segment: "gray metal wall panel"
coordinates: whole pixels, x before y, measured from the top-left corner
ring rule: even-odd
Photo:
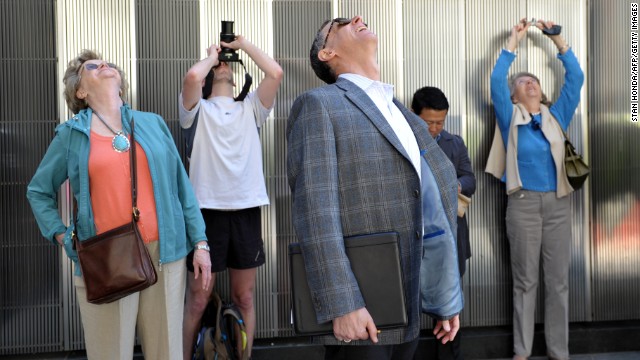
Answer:
[[[462,319],[464,323],[474,326],[509,324],[512,318],[511,283],[511,275],[509,251],[505,228],[506,197],[504,185],[484,171],[495,127],[495,117],[490,98],[489,77],[501,48],[505,43],[511,27],[525,12],[525,1],[514,1],[495,0],[484,2],[471,1],[465,3],[465,27],[466,121],[466,141],[477,182],[477,190],[473,197],[468,216],[472,256],[468,264],[468,270],[464,280],[464,287],[466,304]],[[521,60],[519,56],[512,67],[520,67]]]
[[[504,221],[506,202],[503,184],[483,172],[495,124],[489,91],[489,75],[515,21],[522,17],[550,18],[563,25],[563,33],[575,51],[588,77],[582,100],[568,133],[594,169],[586,188],[572,196],[573,232],[570,277],[571,321],[631,319],[639,317],[640,230],[637,176],[640,172],[638,126],[629,122],[629,78],[627,73],[629,54],[629,29],[611,24],[629,24],[629,1],[582,0],[498,0],[476,1],[452,0],[260,0],[116,0],[0,1],[2,25],[0,121],[2,161],[0,224],[12,233],[12,238],[2,238],[2,328],[0,354],[82,348],[84,344],[69,264],[65,256],[41,239],[23,195],[27,183],[53,135],[53,126],[69,116],[61,96],[61,78],[67,62],[83,48],[93,48],[123,67],[132,86],[130,96],[133,107],[161,114],[167,120],[180,150],[184,147],[177,119],[177,96],[185,71],[202,56],[209,43],[218,43],[220,20],[235,20],[235,30],[276,58],[286,72],[271,119],[262,130],[264,169],[271,205],[263,207],[263,227],[267,264],[258,271],[256,302],[259,338],[291,336],[287,245],[295,240],[291,222],[291,201],[286,176],[286,119],[294,99],[305,90],[322,84],[309,68],[308,50],[322,19],[362,14],[380,40],[379,59],[383,81],[396,85],[396,96],[408,106],[414,91],[424,85],[442,87],[452,104],[446,128],[464,137],[479,184],[469,212],[473,256],[464,280],[466,306],[461,320],[465,327],[511,324],[511,275]],[[552,99],[557,97],[563,72],[551,43],[532,29],[528,40],[521,45],[511,71],[528,70],[540,75],[543,88]],[[18,275],[8,270],[32,261],[37,258],[35,269],[61,269],[59,274],[36,272]],[[258,68],[241,52],[256,84],[262,76]],[[228,298],[228,279],[223,275],[216,288]],[[38,288],[17,291],[25,279]],[[25,86],[25,77],[35,82],[40,86]],[[243,73],[237,70],[236,75],[240,87]],[[541,291],[538,298],[539,311],[543,308]],[[431,327],[430,321],[424,318],[423,327]],[[541,310],[535,320],[542,321]]]
[[[135,7],[136,64],[138,89],[137,93],[138,105],[138,110],[153,112],[161,115],[166,122],[172,133],[179,151],[184,156],[185,146],[178,119],[178,95],[181,90],[183,76],[191,66],[200,59],[199,32],[199,0],[176,1],[166,0],[136,0]]]
[[[590,61],[589,124],[592,172],[591,179],[591,236],[593,264],[592,274],[593,282],[593,320],[614,320],[636,318],[640,317],[640,231],[640,146],[640,124],[631,122],[630,116],[631,82],[631,4],[638,1],[612,1],[596,0],[590,2],[589,20],[590,24]]]
[[[403,2],[402,13],[402,23],[404,46],[404,96],[401,100],[406,106],[410,108],[413,95],[417,90],[425,86],[432,86],[440,88],[447,97],[450,107],[445,125],[445,129],[450,132],[464,137],[463,124],[465,112],[467,94],[465,90],[465,25],[464,1],[412,0]],[[427,17],[439,21],[425,21]],[[442,24],[448,24],[445,32]]]
[[[54,26],[54,4],[52,0],[0,1],[0,21],[2,32],[0,44],[0,162],[0,227],[3,231],[0,243],[0,354],[12,354],[60,350],[62,343],[60,332],[62,326],[59,272],[60,274],[59,249],[42,240],[25,196],[27,185],[53,135],[53,129],[57,124],[56,103],[57,99],[55,82],[56,76]]]
[[[270,199],[276,210],[276,229],[277,233],[275,250],[277,279],[276,288],[278,312],[277,321],[274,325],[279,332],[279,336],[292,336],[291,317],[291,302],[289,280],[288,244],[297,241],[291,221],[291,198],[286,173],[286,123],[289,112],[295,98],[306,90],[323,84],[313,73],[309,64],[309,50],[313,39],[323,20],[332,17],[330,1],[274,0],[273,5],[274,43],[274,57],[282,67],[285,75],[279,91],[275,107],[275,117],[273,122],[274,144],[272,155],[274,164],[273,190],[270,194]]]

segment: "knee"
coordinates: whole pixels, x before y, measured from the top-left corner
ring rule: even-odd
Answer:
[[[190,291],[187,297],[186,307],[189,312],[199,314],[203,313],[208,304],[209,300],[209,295],[202,291]]]
[[[246,290],[241,292],[233,293],[232,296],[232,300],[240,309],[245,310],[250,309],[253,307],[253,303],[254,299],[252,290]]]

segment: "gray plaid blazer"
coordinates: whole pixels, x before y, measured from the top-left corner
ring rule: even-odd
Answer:
[[[292,220],[301,248],[318,322],[326,322],[362,307],[366,307],[345,253],[343,238],[349,236],[394,231],[398,233],[407,311],[409,321],[407,327],[383,331],[379,336],[379,344],[397,344],[413,340],[418,336],[420,324],[420,284],[419,279],[422,250],[422,199],[420,179],[406,152],[389,124],[365,92],[348,80],[339,79],[336,83],[311,90],[299,96],[294,102],[287,123],[287,155],[288,179],[293,201]],[[432,170],[439,187],[449,225],[455,230],[457,205],[457,183],[455,169],[429,133],[423,121],[394,99],[415,134],[419,147]],[[330,345],[341,344],[332,336],[315,337],[315,342]],[[370,341],[352,341],[352,345],[372,344]]]

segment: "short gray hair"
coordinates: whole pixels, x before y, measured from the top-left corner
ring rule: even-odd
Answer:
[[[98,53],[92,50],[83,49],[80,54],[69,62],[63,78],[64,88],[64,98],[70,110],[75,114],[88,107],[88,105],[85,100],[77,98],[76,93],[80,83],[80,70],[84,63],[89,60],[103,60],[102,56]],[[119,73],[121,79],[120,96],[123,102],[126,102],[126,95],[128,91],[128,83],[122,69],[116,65],[116,69]]]
[[[532,73],[526,72],[518,72],[510,77],[509,82],[509,87],[511,100],[513,103],[514,99],[513,96],[515,92],[516,85],[516,81],[520,78],[525,77],[530,77],[535,79],[540,86],[540,81],[538,77]],[[546,95],[541,89],[541,103],[549,107],[551,104]]]

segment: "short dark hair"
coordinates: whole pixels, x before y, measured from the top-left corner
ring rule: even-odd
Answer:
[[[311,47],[310,52],[310,64],[316,76],[326,83],[328,84],[332,84],[336,82],[337,77],[333,69],[332,70],[326,61],[322,61],[318,58],[318,54],[322,49],[325,38],[322,33],[322,31],[326,25],[330,23],[333,20],[325,20],[322,24],[317,32]]]
[[[449,110],[449,103],[445,95],[439,88],[426,86],[420,89],[415,92],[412,102],[411,106],[413,112],[419,115],[424,108],[436,110]]]

